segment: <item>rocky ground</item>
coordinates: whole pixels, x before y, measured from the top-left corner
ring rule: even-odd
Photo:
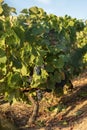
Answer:
[[[86,130],[87,128],[87,72],[85,72],[82,74],[77,78],[73,80],[74,89],[72,93],[67,95],[67,96],[65,95],[61,98],[53,98],[53,96],[47,93],[45,94],[43,99],[40,103],[40,107],[39,114],[37,118],[36,122],[29,127],[26,125],[29,118],[31,116],[32,110],[33,109],[31,105],[26,105],[28,104],[22,103],[16,102],[16,103],[10,106],[7,102],[3,102],[2,99],[2,97],[0,97],[0,130],[39,130]]]

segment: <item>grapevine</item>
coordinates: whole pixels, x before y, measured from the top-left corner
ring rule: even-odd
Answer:
[[[0,93],[4,95],[5,100],[7,100],[11,103],[15,101],[15,100],[20,101],[24,101],[29,102],[29,97],[37,102],[36,104],[38,104],[39,100],[41,100],[42,96],[41,97],[42,91],[47,92],[52,92],[57,95],[60,93],[64,94],[63,93],[63,88],[66,83],[72,91],[73,87],[73,84],[72,86],[71,80],[75,75],[79,75],[87,65],[87,37],[86,39],[87,31],[87,24],[85,23],[81,20],[77,20],[76,18],[72,18],[69,16],[59,17],[55,15],[52,14],[48,15],[43,9],[36,7],[32,7],[29,9],[23,9],[19,15],[17,16],[12,16],[12,13],[16,13],[16,12],[15,8],[11,7],[10,7],[5,3],[2,1],[0,1]]]

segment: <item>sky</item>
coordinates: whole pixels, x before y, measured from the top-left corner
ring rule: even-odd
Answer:
[[[66,14],[74,18],[86,20],[87,18],[87,0],[3,0],[10,6],[15,7],[18,13],[23,9],[25,8],[29,8],[35,6],[42,8],[49,14],[54,14],[58,16],[65,16]]]

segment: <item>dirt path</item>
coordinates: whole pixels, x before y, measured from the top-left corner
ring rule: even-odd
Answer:
[[[6,123],[6,121],[9,125],[11,129],[2,129],[5,130],[17,130],[17,128],[21,130],[87,130],[87,72],[85,72],[79,77],[78,78],[73,80],[74,90],[71,94],[63,96],[63,98],[55,98],[53,99],[51,95],[47,93],[40,104],[40,109],[38,117],[36,123],[34,124],[30,127],[26,127],[26,124],[31,114],[32,108],[31,106],[24,103],[16,103],[11,106],[7,103],[2,103],[2,101],[0,98],[0,123],[2,120],[2,124]],[[16,128],[14,127],[12,126],[16,126]],[[2,130],[1,128],[0,130]]]

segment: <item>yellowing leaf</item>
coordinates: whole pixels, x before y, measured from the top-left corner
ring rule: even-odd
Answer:
[[[21,71],[21,72],[23,76],[26,75],[27,75],[27,70],[26,66],[23,65]]]

